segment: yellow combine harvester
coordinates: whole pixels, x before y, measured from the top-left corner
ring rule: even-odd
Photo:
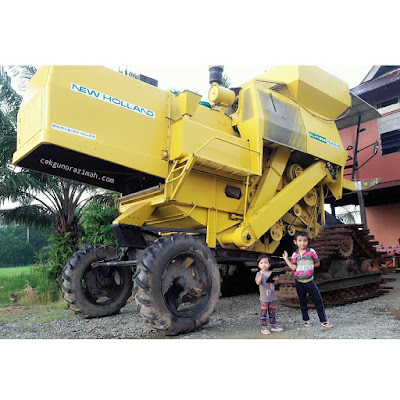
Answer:
[[[132,266],[137,265],[134,278],[136,298],[144,318],[163,333],[170,334],[192,331],[208,322],[220,293],[220,275],[217,262],[238,264],[253,260],[259,252],[273,254],[286,245],[297,230],[307,231],[311,239],[317,237],[325,225],[324,197],[328,190],[337,199],[341,198],[343,189],[354,190],[354,182],[344,179],[343,174],[347,153],[342,144],[335,121],[351,107],[349,88],[345,83],[316,67],[308,66],[280,67],[265,73],[233,90],[221,87],[222,70],[220,66],[210,68],[210,107],[200,102],[201,96],[188,90],[176,95],[106,68],[83,66],[52,66],[40,68],[29,84],[18,117],[18,147],[13,160],[17,165],[80,182],[120,192],[120,215],[112,225],[120,250],[107,246],[94,246],[77,252],[68,263],[63,274],[62,292],[70,308],[86,317],[97,317],[117,313],[125,304],[132,291]],[[145,231],[157,232],[160,237],[152,243],[145,239]]]

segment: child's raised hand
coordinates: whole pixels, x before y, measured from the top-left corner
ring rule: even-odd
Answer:
[[[284,260],[288,259],[288,254],[286,250],[285,250],[283,254],[283,258]]]

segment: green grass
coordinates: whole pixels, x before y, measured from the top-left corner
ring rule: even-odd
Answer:
[[[29,322],[44,323],[59,319],[72,318],[78,318],[72,311],[68,309],[64,300],[58,300],[60,301],[43,304],[35,304],[27,306],[23,306],[4,308],[0,308],[0,323],[5,323],[22,320],[25,320]]]
[[[31,265],[27,266],[13,267],[0,267],[0,283],[2,278],[3,277],[7,277],[15,275],[23,274],[24,273],[28,273],[31,267]]]
[[[38,278],[32,273],[31,266],[25,266],[23,267],[0,267],[0,307],[8,306],[14,304],[14,302],[10,301],[9,296],[13,293],[21,292],[27,285],[27,280],[31,286],[35,284]]]

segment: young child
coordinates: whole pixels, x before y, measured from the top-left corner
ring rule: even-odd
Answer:
[[[314,249],[308,248],[308,236],[306,232],[297,231],[294,236],[294,242],[298,247],[297,252],[294,252],[290,261],[287,251],[283,252],[283,258],[291,270],[295,271],[295,283],[305,328],[306,327],[311,327],[311,324],[308,312],[307,299],[307,293],[309,293],[314,303],[322,326],[330,329],[334,326],[327,321],[325,313],[323,301],[320,293],[314,281],[314,267],[318,267],[320,264],[318,257]]]
[[[261,328],[261,333],[266,334],[271,334],[271,333],[267,326],[267,316],[268,314],[271,326],[271,331],[275,331],[279,332],[285,330],[276,324],[276,303],[277,297],[275,291],[275,284],[278,284],[279,276],[273,277],[274,283],[266,283],[267,280],[271,274],[269,270],[270,266],[270,255],[262,255],[257,258],[259,270],[255,278],[256,285],[259,285],[261,310],[260,312]]]

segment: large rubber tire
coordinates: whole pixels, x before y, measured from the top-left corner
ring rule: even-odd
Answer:
[[[77,251],[69,260],[63,271],[62,276],[61,290],[69,308],[79,315],[86,318],[97,318],[111,315],[119,313],[121,308],[126,305],[128,299],[132,293],[133,284],[132,277],[133,273],[130,267],[92,267],[92,263],[112,258],[116,256],[116,251],[114,247],[110,246],[106,246],[96,245],[87,247],[83,250]]]
[[[143,318],[153,327],[165,335],[176,335],[193,331],[208,323],[220,296],[220,278],[218,266],[209,248],[193,237],[185,235],[170,235],[158,239],[146,249],[144,258],[138,263],[138,274],[135,278],[136,300]]]

